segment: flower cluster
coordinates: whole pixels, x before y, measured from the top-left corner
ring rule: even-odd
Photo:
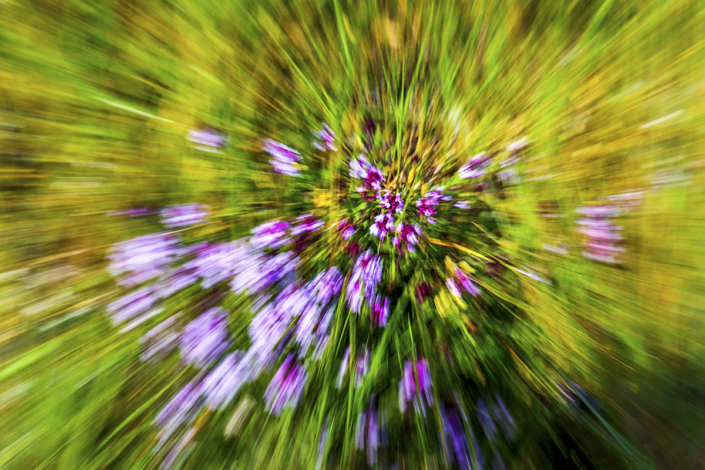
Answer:
[[[425,194],[423,197],[416,201],[416,205],[420,216],[424,217],[427,222],[434,225],[436,222],[434,218],[438,206],[443,202],[452,200],[452,197],[442,193],[443,187],[440,187]]]
[[[491,309],[472,316],[462,298],[494,296],[490,283],[501,277],[492,268],[506,261],[489,255],[495,234],[478,227],[476,246],[465,247],[463,237],[482,221],[474,218],[483,206],[475,187],[466,180],[483,177],[491,171],[489,155],[475,155],[456,175],[436,178],[432,168],[414,170],[421,184],[410,184],[405,176],[393,174],[395,166],[385,150],[374,153],[372,145],[363,145],[363,155],[344,154],[350,180],[339,187],[350,190],[347,202],[342,195],[328,220],[317,211],[278,217],[252,228],[249,236],[236,240],[207,240],[190,229],[145,236],[117,244],[110,254],[110,272],[128,292],[108,307],[114,324],[124,324],[123,331],[142,331],[143,361],[178,355],[191,378],[155,417],[159,433],[157,450],[165,449],[164,465],[170,464],[196,438],[205,410],[224,411],[242,394],[275,417],[297,412],[296,422],[312,411],[307,401],[317,393],[346,398],[342,413],[333,398],[320,405],[326,419],[321,432],[317,465],[321,465],[329,441],[342,435],[355,441],[355,448],[366,453],[368,466],[377,465],[386,442],[387,426],[400,422],[387,413],[400,413],[403,422],[425,419],[431,408],[446,461],[463,469],[482,461],[481,449],[456,391],[455,400],[448,398],[445,375],[462,376],[456,352],[469,349],[460,342],[471,336],[447,330],[466,327],[479,335],[473,324],[491,316],[491,335],[500,320]],[[494,446],[501,431],[508,438],[516,434],[516,424],[497,394],[494,400],[479,400],[476,409],[481,437]],[[301,176],[302,158],[298,151],[268,138],[262,145],[275,171],[286,176]],[[168,228],[187,227],[207,221],[209,207],[196,204],[168,207],[161,211],[161,223]],[[607,216],[591,209],[584,211],[591,250],[598,240],[613,240],[603,221]],[[337,145],[334,132],[326,125],[315,133],[313,145],[326,159],[330,152],[346,152],[352,144]],[[482,309],[489,301],[472,303]],[[376,399],[372,391],[388,394]]]
[[[362,179],[362,184],[355,189],[366,201],[374,201],[378,198],[378,193],[382,188],[383,183],[386,181],[386,177],[382,171],[374,165],[370,163],[364,155],[360,155],[357,159],[352,160],[349,165],[349,174],[351,178]]]

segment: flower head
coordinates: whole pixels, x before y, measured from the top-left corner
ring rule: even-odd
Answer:
[[[339,150],[335,147],[334,142],[336,137],[334,133],[326,123],[321,130],[313,133],[321,140],[314,141],[314,146],[318,149],[322,151],[329,150],[335,151]]]
[[[263,143],[262,149],[266,152],[270,154],[273,158],[270,162],[276,172],[289,176],[299,176],[300,170],[296,165],[301,163],[302,159],[299,153],[295,150],[283,144],[267,138]]]
[[[431,393],[432,383],[427,359],[417,360],[415,369],[412,361],[406,361],[404,365],[403,377],[399,384],[399,403],[402,412],[405,412],[408,402],[413,402],[416,411],[425,414],[425,408],[433,402],[433,397]]]
[[[282,247],[288,243],[290,239],[288,238],[287,234],[290,224],[279,220],[275,220],[260,225],[251,230],[253,235],[250,239],[251,245],[257,249],[262,250],[268,248],[275,250]]]
[[[265,393],[265,401],[267,410],[277,416],[287,407],[295,408],[302,398],[307,379],[307,375],[303,366],[298,364],[293,354],[289,355],[284,361],[271,381]]]
[[[206,217],[209,215],[209,208],[207,205],[195,204],[186,204],[182,205],[169,206],[163,209],[160,214],[164,225],[171,228],[178,227],[187,227],[201,222]]]

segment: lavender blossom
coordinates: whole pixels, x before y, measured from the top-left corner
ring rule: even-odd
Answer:
[[[334,151],[338,151],[334,144],[335,139],[336,137],[334,133],[327,124],[323,124],[323,128],[319,131],[314,133],[321,141],[314,141],[314,146],[318,149],[322,151],[330,150]]]
[[[354,380],[354,384],[357,389],[362,383],[369,370],[370,362],[370,357],[368,349],[365,347],[363,347],[363,352],[358,356],[357,362]]]
[[[463,469],[471,469],[471,463],[470,448],[461,418],[454,406],[441,403],[440,410],[442,427],[440,435],[441,447],[445,452],[450,464],[453,465],[457,464],[457,467]]]
[[[348,307],[353,313],[359,313],[364,299],[362,275],[361,271],[358,270],[353,272],[348,282],[346,294],[346,299]]]
[[[197,416],[203,410],[205,403],[202,392],[202,385],[191,382],[181,389],[167,404],[159,413],[155,419],[155,424],[162,428],[159,439],[158,446],[163,446],[166,441],[182,426],[192,424]]]
[[[389,317],[389,303],[387,297],[382,298],[381,296],[377,296],[371,304],[371,324],[381,327],[386,327],[388,323]]]
[[[216,367],[207,375],[203,381],[203,392],[206,398],[208,408],[212,410],[221,409],[231,403],[235,396],[242,386],[254,378],[247,362],[243,360],[243,353],[239,351],[224,357]]]
[[[456,271],[456,276],[462,287],[465,291],[476,297],[476,296],[480,294],[480,291],[471,280],[463,271],[456,267],[455,273]]]
[[[377,463],[377,457],[378,449],[382,442],[382,436],[378,413],[373,407],[371,402],[366,411],[361,412],[358,416],[356,428],[356,449],[361,450],[365,449],[366,451],[368,465],[372,466]],[[382,426],[385,424],[382,419]]]
[[[466,164],[462,166],[458,172],[458,176],[463,179],[476,178],[483,176],[487,167],[488,167],[491,162],[490,157],[483,152],[472,157]]]
[[[382,261],[379,255],[373,255],[370,249],[368,250],[360,256],[357,261],[354,270],[360,272],[365,285],[374,289],[381,280],[383,267]]]
[[[194,364],[201,367],[217,359],[225,350],[229,345],[227,323],[227,312],[220,308],[212,308],[198,317],[186,326],[181,338],[180,347],[185,360],[188,363]]]
[[[250,238],[250,242],[254,248],[261,250],[268,248],[274,250],[278,249],[286,245],[290,240],[287,236],[287,232],[290,226],[289,222],[285,222],[278,220],[268,222],[264,223],[252,229],[253,236]]]
[[[416,362],[416,373],[414,373],[414,365],[412,361],[406,361],[404,365],[403,377],[399,384],[399,402],[402,413],[406,412],[407,403],[412,401],[417,412],[425,415],[426,405],[430,406],[433,402],[433,397],[431,393],[432,383],[427,359],[422,359]]]
[[[367,159],[361,154],[357,159],[353,159],[350,163],[350,176],[353,178],[358,178],[363,180],[363,185],[357,188],[357,192],[361,194],[367,201],[372,201],[376,198],[377,192],[382,189],[382,183],[387,179],[382,171],[373,165],[369,163]]]
[[[209,207],[206,205],[197,204],[189,204],[170,206],[163,209],[160,213],[163,225],[164,225],[170,228],[179,227],[187,227],[199,223],[209,215]]]
[[[451,294],[458,298],[462,297],[462,294],[459,287],[454,279],[450,278],[446,278],[446,285]]]
[[[227,139],[215,131],[207,128],[202,130],[194,130],[192,129],[188,131],[189,136],[188,139],[194,146],[198,150],[217,153],[222,148],[226,145]]]
[[[297,363],[293,355],[289,355],[276,373],[265,393],[266,409],[278,417],[285,407],[289,407],[296,408],[301,400],[306,383],[307,377],[305,369]]]
[[[338,268],[335,266],[321,273],[314,278],[315,290],[318,302],[322,305],[326,305],[332,301],[335,297],[339,295],[341,289],[344,281],[343,275]]]
[[[263,143],[262,149],[274,158],[269,162],[273,167],[275,171],[288,176],[299,176],[300,170],[296,165],[301,163],[302,159],[299,153],[295,150],[285,145],[270,139],[266,139]]]
[[[140,323],[154,316],[162,311],[162,307],[154,309],[154,304],[158,302],[160,298],[158,285],[150,285],[133,292],[111,303],[108,307],[108,312],[112,319],[114,325],[136,318],[133,322],[132,326],[125,327],[125,331],[129,330],[136,326],[135,321]]]
[[[118,280],[118,284],[125,286],[132,286],[164,274],[178,255],[178,242],[176,238],[164,233],[143,236],[115,244],[109,256],[111,261],[108,271]]]
[[[434,216],[436,212],[436,208],[440,203],[452,200],[452,197],[443,194],[442,192],[443,188],[441,187],[427,193],[416,202],[417,210],[419,215],[426,218],[428,223],[435,224]]]

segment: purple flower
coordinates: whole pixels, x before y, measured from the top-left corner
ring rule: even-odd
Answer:
[[[153,308],[154,304],[158,302],[160,298],[159,293],[159,285],[150,285],[133,292],[113,302],[109,305],[107,310],[112,319],[114,325],[133,319],[132,323],[123,328],[123,331],[127,331],[158,314],[164,309],[160,308]]]
[[[218,152],[220,148],[224,147],[227,141],[227,139],[213,130],[208,128],[201,130],[189,130],[189,135],[188,140],[194,144],[194,148],[204,151],[213,152]]]
[[[236,273],[230,284],[233,292],[240,294],[245,292],[252,293],[258,293],[263,292],[278,282],[284,280],[293,276],[299,259],[291,252],[284,252],[271,257],[266,257],[257,253],[253,253],[249,258],[243,258],[236,268]]]
[[[318,149],[322,151],[328,150],[337,151],[337,149],[334,144],[335,138],[336,136],[327,124],[323,124],[323,128],[319,131],[314,133],[321,141],[314,141],[314,146]]]
[[[196,275],[201,279],[203,288],[207,289],[212,287],[219,283],[230,279],[236,272],[237,268],[241,266],[247,260],[252,259],[252,250],[249,245],[242,241],[234,241],[234,242],[206,245],[197,250],[194,261],[188,262],[186,266],[194,269]]]
[[[449,291],[455,296],[459,298],[463,296],[455,280],[451,278],[447,278],[446,280],[446,284],[448,288]]]
[[[378,194],[377,197],[379,201],[380,206],[385,210],[391,213],[402,213],[404,206],[404,201],[398,193],[393,194],[387,190]]]
[[[454,207],[464,210],[470,209],[471,207],[471,205],[465,201],[459,201],[454,204]]]
[[[326,417],[320,439],[319,438],[318,455],[316,469],[319,470],[322,466],[326,444],[328,439],[329,430],[328,429],[328,417]]]
[[[483,153],[473,156],[464,166],[462,166],[458,172],[458,176],[463,179],[476,178],[483,176],[487,167],[491,164],[490,156]]]
[[[377,453],[378,449],[382,443],[383,437],[384,419],[379,420],[378,413],[370,402],[367,409],[359,414],[356,427],[356,449],[360,450],[365,449],[367,456],[367,463],[371,466],[375,465],[377,461]],[[380,420],[382,425],[380,427]]]
[[[383,327],[387,326],[389,317],[389,303],[387,297],[382,298],[381,296],[377,296],[374,301],[371,305],[371,324],[378,326]]]
[[[361,272],[362,280],[366,286],[371,286],[374,288],[381,281],[383,266],[382,261],[379,255],[373,255],[370,249],[368,250],[360,256],[357,261],[354,270]]]
[[[191,226],[200,222],[209,215],[209,207],[206,205],[197,204],[189,204],[170,206],[163,209],[160,213],[163,225],[164,225],[170,228]]]
[[[225,350],[229,345],[227,323],[227,312],[220,308],[212,308],[195,319],[185,327],[181,339],[180,346],[183,356],[187,363],[203,366],[217,359]]]
[[[162,428],[158,443],[158,447],[162,447],[177,430],[184,425],[189,425],[193,422],[205,405],[205,401],[203,397],[201,384],[196,384],[193,381],[181,389],[167,404],[159,413],[155,419],[155,424]]]
[[[416,363],[416,374],[414,374],[414,366],[412,361],[406,361],[404,366],[403,377],[399,384],[399,402],[401,411],[405,413],[408,402],[413,402],[416,411],[425,415],[426,404],[430,406],[433,402],[433,397],[431,393],[432,383],[427,359],[422,359]]]
[[[282,247],[288,243],[290,239],[287,235],[287,232],[290,226],[288,222],[277,220],[264,223],[252,229],[253,236],[249,239],[252,246],[259,250],[262,250],[268,248],[275,250]]]
[[[166,298],[198,282],[198,276],[186,265],[185,265],[169,272],[160,278],[159,283],[160,287],[159,294],[160,298]]]
[[[385,238],[388,232],[394,231],[394,216],[390,213],[382,213],[375,216],[373,225],[371,225],[370,229],[370,233],[375,236],[381,239]]]
[[[346,299],[348,307],[352,312],[359,313],[364,299],[363,288],[362,274],[359,270],[353,272],[348,282],[346,294]]]
[[[300,172],[299,168],[295,166],[302,161],[300,154],[295,150],[285,145],[270,139],[266,139],[263,143],[262,149],[274,158],[269,162],[273,167],[275,171],[288,176],[299,176]]]
[[[344,240],[348,240],[354,235],[355,231],[355,227],[349,219],[345,219],[339,223],[337,228],[341,234],[341,236]]]
[[[349,257],[353,258],[358,255],[360,254],[362,248],[358,243],[354,242],[350,242],[345,245],[345,250]]]
[[[324,224],[322,220],[315,218],[312,213],[307,213],[296,218],[294,226],[291,228],[291,232],[292,236],[298,236],[307,233],[316,231],[321,228]]]
[[[212,410],[221,409],[229,404],[242,386],[253,378],[251,371],[248,366],[247,362],[243,360],[243,354],[240,350],[224,357],[216,367],[207,375],[203,381],[203,392],[206,397],[208,407]]]
[[[266,409],[278,417],[285,407],[289,407],[296,408],[302,397],[306,383],[307,377],[305,369],[297,363],[293,355],[289,355],[276,373],[269,385],[264,395],[266,404]]]
[[[358,178],[363,179],[367,178],[368,174],[368,170],[371,166],[368,161],[364,155],[359,155],[358,159],[354,159],[350,161],[349,168],[350,166],[349,176],[353,178]]]
[[[159,233],[158,234],[142,236],[126,241],[118,243],[113,247],[109,256],[110,261],[109,272],[118,279],[118,284],[125,286],[132,286],[143,282],[166,273],[170,265],[177,257],[179,252],[177,239],[167,234]]]
[[[458,412],[453,405],[447,405],[441,402],[440,409],[442,427],[441,432],[441,448],[444,449],[450,464],[453,465],[457,463],[457,467],[463,469],[470,469],[471,465],[470,448],[461,418]]]
[[[279,357],[279,352],[277,346],[283,343],[282,339],[286,333],[291,321],[291,317],[286,312],[277,309],[271,304],[266,304],[253,319],[249,326],[249,337],[252,344],[246,355],[246,360],[249,364],[255,375],[268,368]]]
[[[392,240],[393,244],[401,249],[402,245],[406,243],[406,249],[410,252],[414,253],[414,246],[417,244],[422,233],[420,228],[414,224],[405,224],[399,223],[396,228],[397,235]]]
[[[338,268],[334,266],[316,276],[314,279],[315,290],[318,302],[322,305],[326,305],[339,295],[341,289],[344,281],[344,277]]]
[[[363,185],[357,188],[357,192],[361,194],[367,201],[373,201],[376,197],[376,193],[382,189],[382,184],[386,178],[384,174],[376,167],[368,162],[368,161],[362,154],[357,159],[353,159],[350,163],[350,176],[353,178],[363,179]]]
[[[367,374],[369,370],[370,361],[370,357],[369,352],[365,346],[362,351],[357,360],[354,382],[356,388],[359,387]]]
[[[461,269],[456,268],[456,276],[461,285],[464,290],[474,296],[480,295],[480,291],[465,273]]]
[[[426,218],[429,223],[435,224],[435,220],[433,218],[436,212],[436,208],[440,203],[452,200],[452,197],[443,194],[442,192],[443,188],[441,187],[427,193],[416,202],[417,210],[419,215]]]
[[[301,288],[303,300],[300,303],[305,304],[301,310],[300,316],[298,320],[295,333],[297,341],[300,345],[301,356],[305,356],[313,342],[319,343],[324,340],[328,333],[328,319],[323,320],[324,309],[318,304],[315,291],[315,285],[312,281]]]

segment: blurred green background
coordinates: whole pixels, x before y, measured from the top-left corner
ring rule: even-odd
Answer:
[[[550,273],[555,283],[531,287],[529,299],[532,317],[552,338],[542,347],[604,406],[614,425],[662,470],[705,469],[705,153],[705,3],[697,0],[587,1],[484,0],[462,2],[392,1],[387,2],[131,0],[0,1],[0,469],[153,468],[149,448],[156,435],[151,421],[171,379],[164,371],[138,364],[138,335],[120,334],[103,313],[105,305],[116,298],[117,288],[106,272],[105,252],[114,242],[153,231],[156,220],[107,215],[116,211],[191,202],[209,203],[215,216],[212,233],[236,238],[260,221],[298,212],[297,191],[266,172],[267,158],[256,149],[262,136],[276,135],[295,146],[323,121],[348,123],[356,119],[354,92],[371,74],[366,67],[378,54],[388,54],[399,64],[423,54],[423,85],[440,93],[444,112],[455,113],[460,148],[466,152],[505,145],[518,135],[530,139],[533,157],[522,163],[526,177],[503,198],[492,202],[508,216],[506,250],[538,271]],[[630,209],[619,220],[625,237],[626,259],[619,265],[598,264],[580,255],[575,208],[626,192]],[[202,126],[216,127],[231,140],[223,153],[204,153],[190,147],[186,131]],[[544,243],[572,246],[565,255],[543,250]],[[227,468],[204,462],[200,468]]]

